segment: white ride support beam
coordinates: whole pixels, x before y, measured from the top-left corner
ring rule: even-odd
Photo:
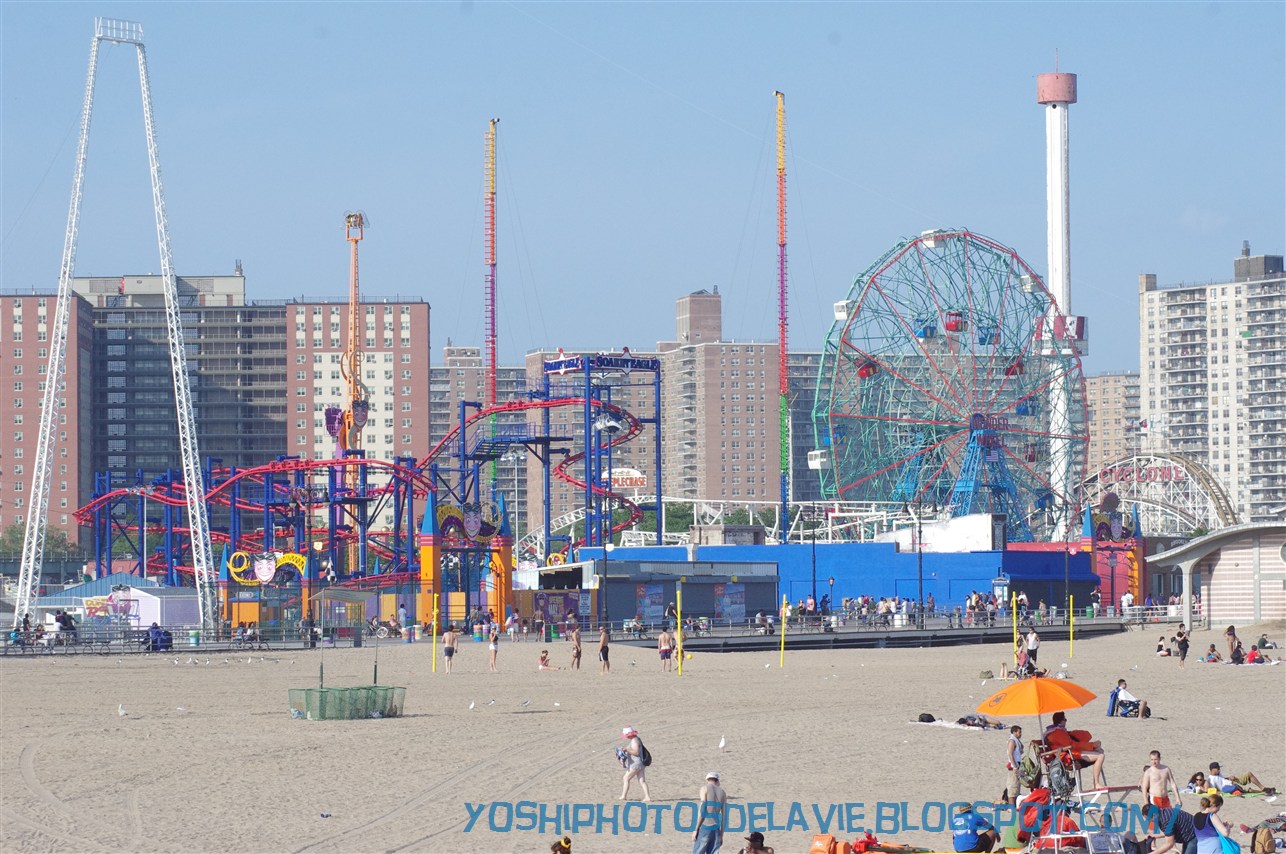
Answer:
[[[181,314],[178,302],[168,223],[166,216],[142,26],[134,22],[97,17],[91,49],[73,188],[60,275],[53,344],[50,354],[36,463],[33,471],[32,504],[25,534],[15,624],[32,608],[39,586],[44,546],[52,453],[62,381],[65,374],[69,308],[83,186],[99,44],[104,41],[135,46],[137,53],[157,236],[166,308],[168,345],[170,352],[194,578],[200,606],[203,632],[213,632],[218,626],[217,590],[192,400],[188,378]]]

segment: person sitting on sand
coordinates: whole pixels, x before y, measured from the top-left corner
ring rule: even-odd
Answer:
[[[1202,657],[1202,661],[1214,663],[1219,663],[1223,661],[1221,654],[1216,650],[1216,645],[1211,643],[1205,656]]]
[[[969,805],[961,804],[951,819],[954,849],[957,852],[973,852],[977,854],[993,851],[999,841],[999,835],[985,818],[974,813]]]
[[[1251,646],[1250,652],[1247,656],[1246,661],[1247,664],[1262,664],[1272,662],[1271,658],[1267,656],[1262,652],[1257,644]]]
[[[1210,762],[1207,778],[1210,787],[1228,794],[1233,791],[1250,792],[1263,792],[1269,794],[1275,794],[1275,790],[1270,787],[1265,787],[1253,772],[1246,772],[1242,774],[1230,774],[1226,777],[1221,774],[1221,765],[1217,762]]]
[[[543,649],[540,654],[538,664],[538,670],[542,671],[547,670],[560,670],[560,668],[551,664],[550,659],[549,652],[547,649]]]
[[[1274,649],[1278,648],[1276,643],[1271,641],[1266,633],[1262,633],[1256,644],[1261,651],[1267,649]]]
[[[570,836],[564,836],[557,840],[551,844],[551,854],[572,854],[572,841]]]
[[[1204,772],[1196,772],[1190,778],[1183,790],[1184,793],[1204,793],[1208,791],[1209,787]]]
[[[1170,657],[1171,653],[1166,644],[1166,640],[1164,635],[1161,635],[1158,641],[1155,653],[1157,657]]]
[[[763,833],[757,831],[750,833],[746,838],[747,844],[737,854],[775,854],[774,849],[770,847],[766,846]]]
[[[1241,641],[1238,640],[1235,645],[1231,653],[1230,660],[1232,664],[1239,665],[1246,663],[1246,655]]]
[[[1068,730],[1066,724],[1067,720],[1065,712],[1060,711],[1053,714],[1053,722],[1045,731],[1045,746],[1048,751],[1067,752],[1083,767],[1087,765],[1092,768],[1094,789],[1104,788],[1106,784],[1103,775],[1104,754],[1099,741],[1094,739],[1088,731],[1080,730]]]

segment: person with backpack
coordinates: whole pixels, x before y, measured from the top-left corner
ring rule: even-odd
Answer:
[[[622,737],[628,740],[624,748],[618,748],[617,755],[625,769],[622,793],[618,800],[627,800],[632,780],[637,779],[642,789],[644,802],[651,800],[646,778],[646,768],[651,765],[652,757],[643,744],[635,728],[627,725],[622,729]]]
[[[1002,801],[1012,805],[1016,804],[1021,795],[1021,783],[1019,777],[1019,770],[1022,763],[1024,749],[1021,726],[1015,725],[1010,728],[1011,734],[1006,745],[1006,780],[1005,789],[1002,795]]]

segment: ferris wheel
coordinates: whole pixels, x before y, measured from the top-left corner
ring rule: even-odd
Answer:
[[[1074,486],[1084,468],[1088,442],[1082,369],[1076,348],[1054,341],[1053,327],[1064,322],[1043,282],[1013,250],[965,230],[927,232],[898,244],[857,278],[846,300],[835,305],[835,321],[825,344],[813,414],[817,449],[810,454],[810,466],[820,470],[824,497],[848,501],[889,501],[939,508],[953,516],[990,512],[1006,514],[1009,540],[1026,541],[1050,535],[1060,519],[1075,518]]]

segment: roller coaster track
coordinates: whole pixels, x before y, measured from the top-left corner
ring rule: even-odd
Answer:
[[[212,470],[212,476],[219,482],[204,495],[206,503],[247,512],[263,512],[263,503],[234,495],[234,486],[256,485],[267,489],[267,475],[292,475],[298,472],[326,471],[331,468],[347,469],[363,466],[409,482],[415,498],[423,498],[436,488],[427,472],[430,463],[458,437],[460,429],[458,425],[442,438],[427,455],[412,468],[383,460],[352,457],[332,459],[295,459],[281,460],[237,471],[230,476],[227,468]],[[513,401],[482,409],[466,420],[466,428],[495,414],[585,405],[584,397],[565,397],[536,401]],[[92,524],[96,512],[113,503],[137,497],[137,487],[121,487],[102,494],[76,510],[73,515],[81,525]],[[632,440],[641,432],[642,424],[627,410],[604,401],[591,400],[589,405],[613,415],[626,425],[626,429],[601,446],[600,450]],[[592,486],[591,491],[628,510],[629,520],[611,526],[613,534],[635,524],[642,516],[642,510],[626,497],[600,486]],[[179,481],[147,494],[148,501],[176,508],[185,508],[187,503],[186,485]],[[564,458],[552,471],[560,479],[583,490],[587,485],[569,472],[570,467],[583,460],[585,451]],[[383,542],[388,533],[368,531],[368,546],[377,556],[391,559],[394,551]],[[392,492],[392,485],[368,486],[361,498],[380,498]],[[244,534],[236,545],[243,548],[263,545],[264,534]],[[273,488],[285,500],[295,485],[286,481],[274,483]],[[212,543],[223,545],[231,543],[230,535],[221,531],[210,531]],[[584,518],[584,508],[567,515],[575,517],[561,524],[569,524]],[[340,541],[347,542],[356,538],[356,531],[339,533]],[[172,530],[180,535],[191,535],[187,527],[175,526]],[[324,529],[309,530],[309,538],[324,533]],[[175,567],[179,572],[192,573],[191,567]]]

